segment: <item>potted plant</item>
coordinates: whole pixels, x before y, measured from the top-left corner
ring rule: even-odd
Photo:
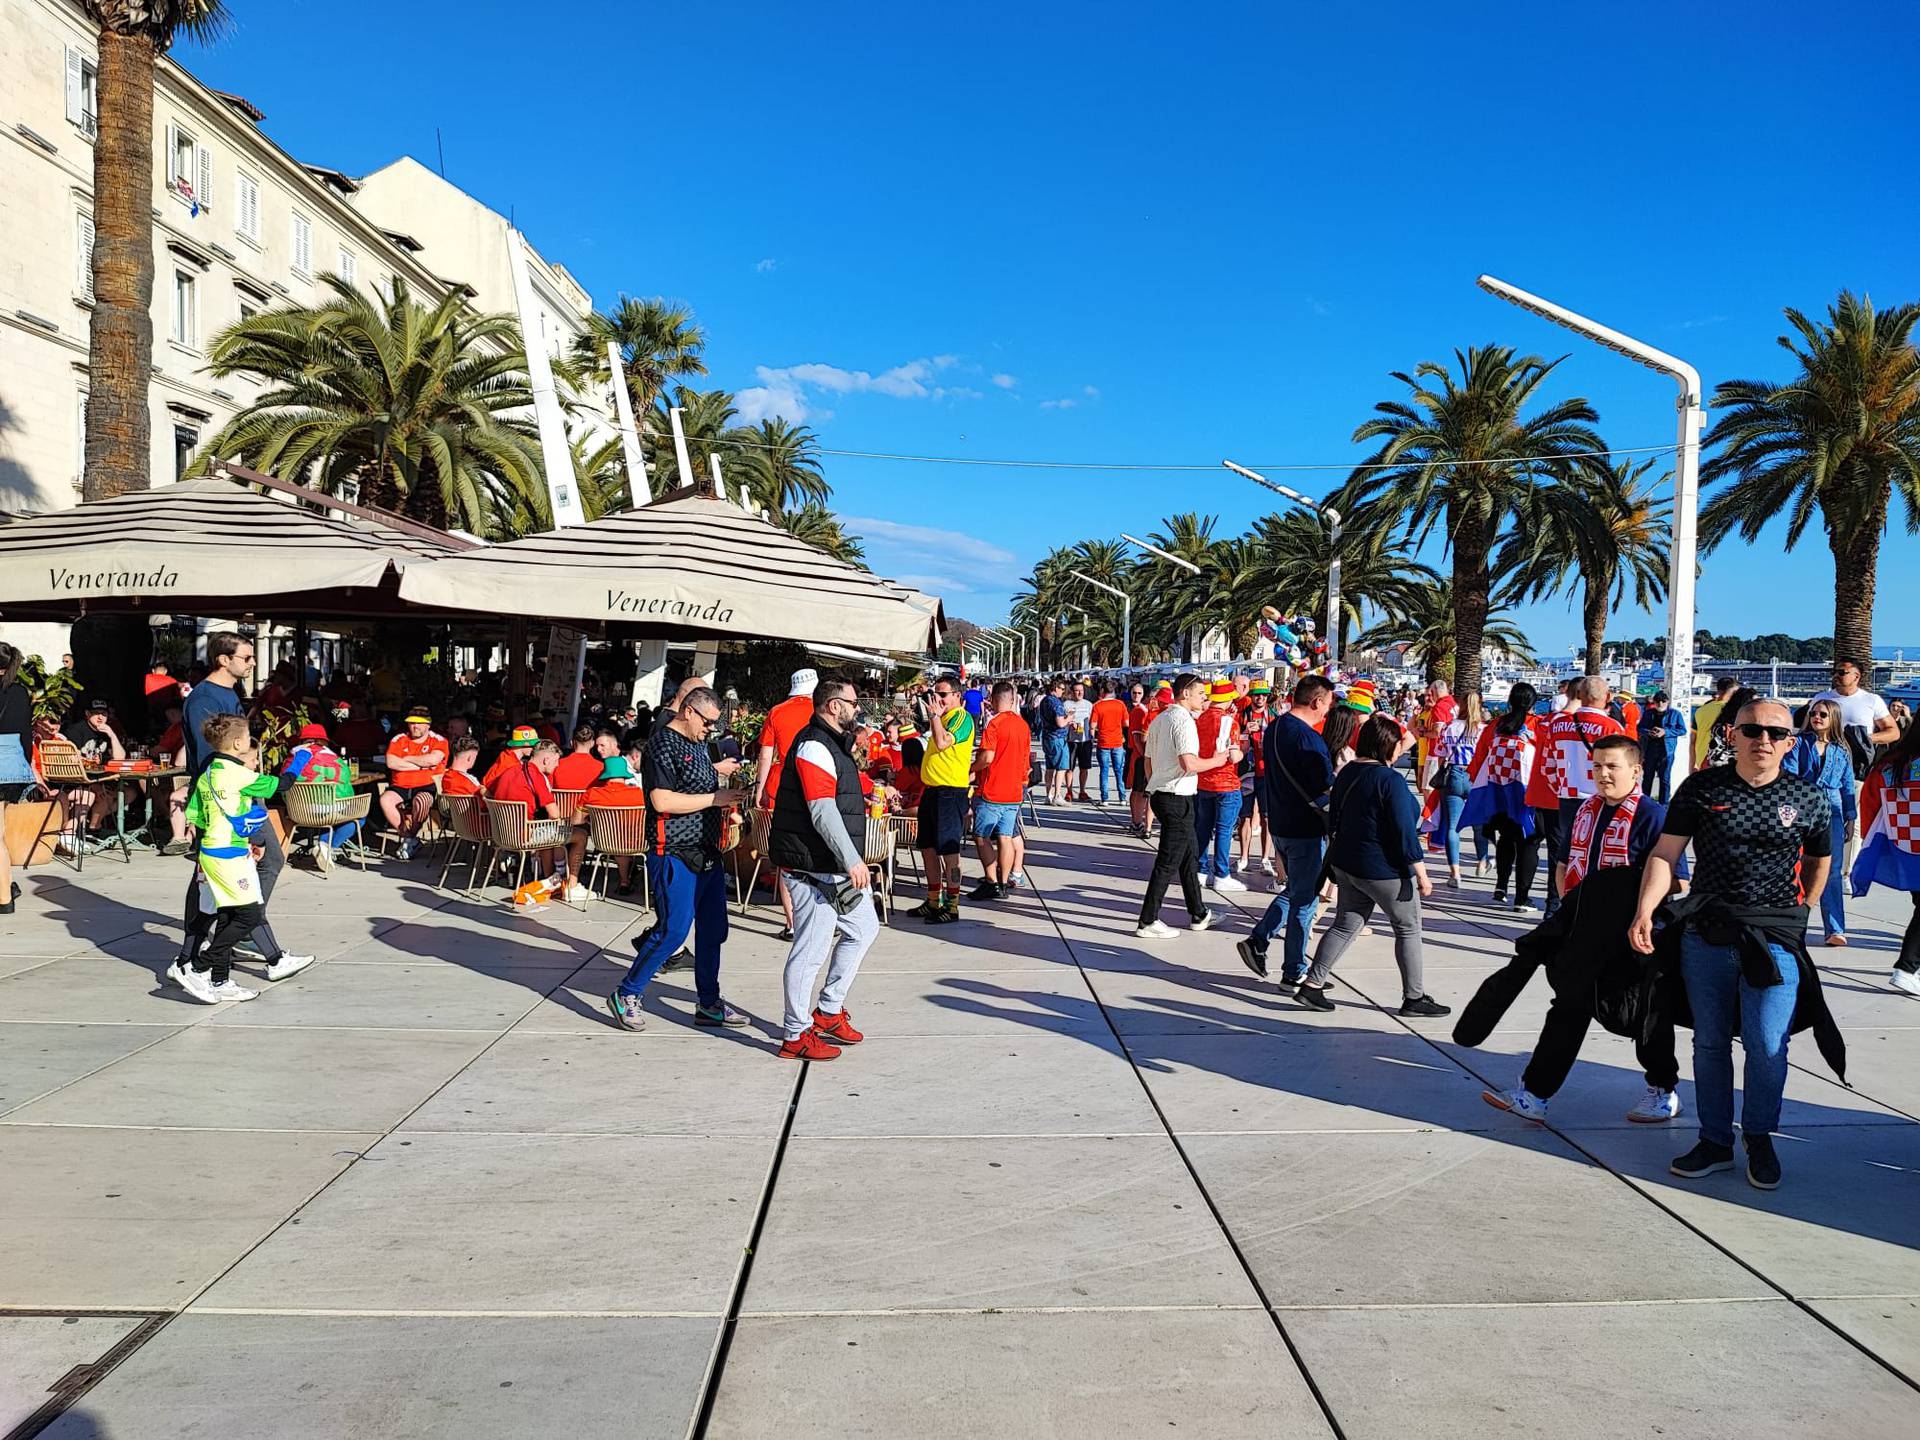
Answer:
[[[36,791],[35,796],[6,806],[5,840],[12,863],[24,869],[53,859],[54,844],[66,821],[64,801],[56,792]],[[37,743],[57,733],[61,722],[79,698],[80,686],[70,671],[49,670],[41,656],[31,656],[21,662],[20,677],[31,695],[35,746],[34,763],[38,769]]]
[[[299,703],[289,709],[280,707],[263,708],[256,717],[258,754],[257,768],[261,774],[275,774],[283,768],[298,740],[299,731],[309,722],[309,713],[305,703]],[[281,804],[267,806],[269,821],[283,847],[289,842],[290,830]]]

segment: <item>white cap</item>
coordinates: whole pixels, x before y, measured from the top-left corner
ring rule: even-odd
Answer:
[[[792,672],[790,696],[811,695],[817,687],[819,680],[817,672],[810,668],[803,668]]]

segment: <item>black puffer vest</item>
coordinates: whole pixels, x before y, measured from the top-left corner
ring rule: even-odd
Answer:
[[[843,873],[846,867],[814,829],[803,789],[798,763],[799,749],[810,740],[820,740],[833,758],[837,771],[836,806],[857,854],[864,846],[866,808],[858,768],[852,754],[852,737],[824,725],[816,718],[795,737],[782,768],[769,834],[769,849],[772,862],[782,867],[818,873]]]

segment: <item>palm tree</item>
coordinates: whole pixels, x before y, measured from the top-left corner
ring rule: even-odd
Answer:
[[[1728,412],[1716,421],[1704,443],[1721,448],[1702,468],[1703,486],[1730,481],[1701,511],[1701,536],[1710,550],[1735,533],[1750,543],[1775,516],[1787,516],[1786,549],[1795,547],[1818,510],[1835,564],[1834,654],[1870,672],[1879,551],[1896,489],[1903,500],[1907,532],[1920,530],[1920,357],[1913,339],[1920,306],[1910,304],[1877,313],[1870,299],[1843,291],[1821,324],[1790,308],[1783,313],[1800,340],[1781,335],[1777,343],[1794,357],[1798,372],[1784,383],[1736,379],[1717,386],[1713,405]]]
[[[1331,635],[1326,616],[1328,581],[1334,550],[1328,526],[1317,512],[1293,510],[1262,516],[1255,525],[1257,587],[1267,592],[1267,601],[1287,615],[1312,614],[1321,635]],[[1362,608],[1370,604],[1376,611],[1391,612],[1408,608],[1421,584],[1440,578],[1429,566],[1407,559],[1392,542],[1393,527],[1374,506],[1361,506],[1343,521],[1338,551],[1341,562],[1340,653],[1346,653],[1348,633],[1364,624]]]
[[[835,558],[867,570],[863,541],[842,528],[837,518],[821,502],[810,500],[800,507],[778,513],[772,517],[775,523],[795,537]]]
[[[1203,636],[1212,618],[1215,587],[1205,574],[1214,543],[1213,531],[1218,518],[1186,512],[1170,516],[1150,538],[1152,544],[1202,569],[1199,575],[1151,556],[1140,562],[1144,582],[1151,575],[1151,583],[1145,588],[1149,598],[1144,614],[1136,614],[1136,622],[1144,620],[1144,631],[1184,660],[1190,659],[1195,642]]]
[[[671,380],[707,374],[702,355],[706,337],[703,329],[694,322],[691,307],[678,301],[640,299],[622,294],[613,310],[590,315],[585,332],[574,341],[574,360],[585,378],[593,384],[610,384],[611,376],[606,354],[609,340],[619,345],[634,413],[639,417],[647,416]]]
[[[473,316],[457,291],[430,309],[414,301],[404,279],[395,277],[388,299],[369,295],[335,275],[321,277],[332,297],[313,307],[291,307],[248,316],[213,338],[208,367],[215,376],[246,375],[267,388],[203,446],[187,473],[204,475],[214,460],[232,458],[287,479],[301,478],[330,494],[351,486],[359,500],[436,525],[452,524],[486,537],[550,525],[550,508],[517,322],[507,315]]]
[[[670,398],[662,394],[644,420],[652,459],[650,471],[656,495],[689,485],[704,494],[712,489],[710,455],[721,454],[724,468],[737,464],[738,450],[725,444],[737,414],[732,393],[723,390],[695,391],[681,385]],[[682,409],[682,421],[693,475],[681,477],[672,437],[669,409],[676,407]],[[730,489],[737,486],[738,477],[728,473],[724,477]]]
[[[1522,522],[1503,542],[1495,568],[1507,576],[1501,597],[1518,604],[1536,601],[1580,581],[1586,674],[1598,674],[1602,666],[1606,624],[1610,614],[1631,592],[1634,604],[1644,610],[1664,599],[1669,561],[1671,505],[1657,500],[1645,478],[1655,461],[1633,464],[1623,461],[1610,464],[1597,477],[1538,491]]]
[[[1438,578],[1418,586],[1409,607],[1389,614],[1355,638],[1356,650],[1376,649],[1395,644],[1407,644],[1410,655],[1422,661],[1428,679],[1449,679],[1455,692],[1464,695],[1481,689],[1477,653],[1470,683],[1462,683],[1458,652],[1457,600],[1452,579]],[[1489,600],[1479,641],[1497,645],[1519,663],[1530,664],[1535,659],[1527,636],[1504,617],[1505,605]]]
[[[1411,393],[1406,401],[1383,401],[1353,435],[1356,442],[1379,439],[1382,447],[1353,474],[1334,503],[1345,513],[1364,503],[1381,505],[1381,514],[1399,522],[1415,548],[1440,526],[1452,558],[1452,595],[1458,606],[1454,652],[1458,657],[1454,688],[1463,693],[1481,688],[1481,646],[1488,622],[1493,584],[1490,561],[1506,525],[1543,481],[1570,482],[1603,445],[1592,425],[1598,416],[1586,399],[1573,398],[1549,405],[1528,419],[1523,413],[1557,364],[1534,356],[1517,357],[1511,347],[1487,346],[1456,353],[1458,378],[1439,362],[1422,362],[1412,374],[1392,373]]]
[[[87,12],[98,27],[97,132],[93,147],[93,305],[89,333],[83,499],[94,500],[150,487],[152,334],[151,307],[155,271],[152,210],[155,63],[180,33],[211,40],[225,29],[229,16],[223,0],[85,0]]]
[[[718,444],[730,484],[736,487],[744,479],[754,502],[776,514],[810,501],[826,502],[832,492],[818,461],[819,442],[811,428],[775,417],[725,431]]]

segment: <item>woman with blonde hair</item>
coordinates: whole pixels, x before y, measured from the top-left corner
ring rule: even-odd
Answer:
[[[1798,775],[1818,786],[1827,800],[1834,856],[1841,857],[1856,832],[1858,815],[1854,773],[1849,747],[1845,740],[1838,704],[1818,698],[1807,707],[1803,732],[1781,767],[1784,772]],[[1844,902],[1845,866],[1834,862],[1819,900],[1826,946],[1842,947],[1847,945]]]

